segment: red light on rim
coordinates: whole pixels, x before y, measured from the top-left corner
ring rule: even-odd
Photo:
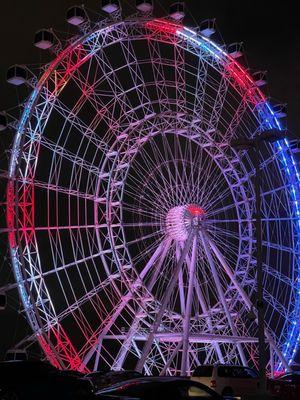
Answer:
[[[150,29],[154,31],[156,31],[168,34],[176,34],[178,30],[182,30],[182,25],[177,24],[161,19],[155,19],[145,23],[145,26]]]

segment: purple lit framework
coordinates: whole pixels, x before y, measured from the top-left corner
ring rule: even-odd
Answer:
[[[256,290],[254,169],[250,152],[236,151],[229,144],[233,137],[252,137],[269,128],[280,128],[278,116],[266,100],[257,83],[225,50],[194,31],[164,19],[130,18],[124,21],[102,22],[91,32],[87,31],[61,51],[36,81],[32,79],[33,90],[18,124],[9,170],[7,218],[11,256],[20,297],[33,333],[18,344],[17,348],[28,348],[37,340],[48,358],[55,366],[86,371],[109,367],[113,369],[136,368],[148,374],[188,374],[200,363],[230,363],[258,366],[257,321],[249,318],[249,311],[255,312]],[[299,340],[299,212],[299,174],[290,145],[286,139],[274,144],[265,144],[261,151],[264,298],[266,306],[266,324],[265,335],[269,357],[268,368],[270,373],[287,368],[293,360]]]

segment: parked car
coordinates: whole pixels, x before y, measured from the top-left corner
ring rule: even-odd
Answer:
[[[245,394],[252,394],[256,392],[259,384],[259,377],[257,371],[248,367],[228,365],[201,365],[196,368],[193,373],[191,378],[192,380],[206,385],[213,389],[218,393],[224,396],[241,396]]]
[[[78,373],[70,371],[60,371],[47,362],[37,361],[5,361],[0,364],[0,400],[21,400],[25,399],[36,400],[47,399],[64,400],[87,399],[91,397],[93,393],[93,387],[89,381],[79,377]]]
[[[223,400],[224,398],[208,387],[200,383],[191,380],[187,378],[173,377],[143,377],[141,378],[128,380],[102,389],[95,394],[101,400],[125,399],[138,400],[181,400],[191,398],[195,400],[197,399],[206,400]]]
[[[110,372],[101,371],[93,372],[86,375],[84,376],[89,379],[90,379],[96,391],[104,387],[111,385],[131,379],[143,377],[144,376],[140,373],[136,371],[130,370],[124,371],[108,371]]]
[[[268,382],[268,388],[271,394],[277,396],[277,398],[285,400],[298,400],[300,397],[300,372],[294,371],[295,372],[286,373],[275,379],[270,379]]]

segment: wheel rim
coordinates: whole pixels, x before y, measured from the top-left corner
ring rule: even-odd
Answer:
[[[226,362],[257,363],[256,323],[247,321],[246,316],[255,295],[255,272],[253,235],[254,197],[252,184],[253,166],[249,155],[235,152],[228,144],[232,136],[248,136],[279,124],[271,108],[246,72],[221,49],[205,38],[197,36],[186,28],[161,20],[121,22],[87,35],[62,52],[42,77],[29,99],[19,126],[9,172],[11,179],[8,185],[8,224],[12,229],[9,238],[14,269],[24,307],[33,331],[51,362],[57,366],[81,369],[96,369],[105,363],[115,369],[135,365],[150,372],[187,373],[199,362]],[[269,346],[277,369],[292,362],[300,330],[295,323],[299,314],[297,290],[298,266],[298,172],[287,141],[266,146],[262,151],[264,255],[264,276]],[[183,221],[190,206],[203,210],[204,220],[195,217],[201,227],[186,246],[190,234]],[[160,312],[170,279],[185,249],[185,254],[164,312]],[[121,60],[112,59],[108,52],[112,46],[119,46]],[[182,240],[165,227],[169,223],[186,238]],[[196,271],[196,283],[189,278],[190,271]],[[196,173],[198,168],[204,171],[202,181]],[[183,207],[180,212],[167,213],[176,207]],[[59,134],[53,132],[55,117]],[[147,57],[140,52],[146,44]],[[70,94],[77,94],[69,105]]]

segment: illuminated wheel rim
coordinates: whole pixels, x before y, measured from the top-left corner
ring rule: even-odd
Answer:
[[[29,99],[19,122],[9,169],[7,221],[10,229],[9,240],[14,270],[24,308],[33,333],[49,360],[56,366],[81,370],[95,370],[108,366],[114,369],[135,368],[149,373],[188,374],[200,363],[240,363],[251,366],[257,366],[257,323],[247,317],[255,301],[255,212],[251,153],[234,151],[229,144],[232,137],[250,137],[266,129],[281,128],[276,115],[250,76],[237,62],[211,41],[182,26],[163,20],[131,20],[118,22],[87,34],[62,51],[41,76]],[[270,356],[267,368],[272,371],[287,367],[292,362],[299,339],[299,199],[299,175],[289,144],[285,140],[264,147],[261,154],[262,188],[264,295],[266,310],[266,342]]]

